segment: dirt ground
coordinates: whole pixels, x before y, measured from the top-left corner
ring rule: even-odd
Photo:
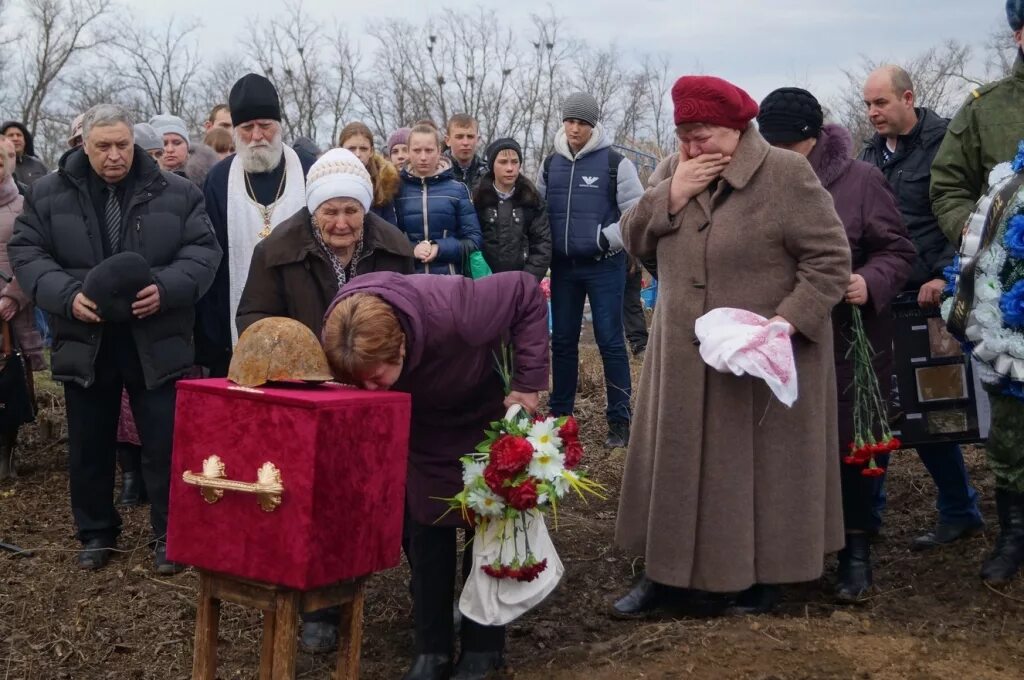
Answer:
[[[912,452],[897,457],[889,478],[889,510],[882,540],[875,548],[876,591],[862,606],[838,606],[828,596],[835,561],[830,557],[823,582],[787,588],[785,603],[776,615],[739,618],[662,617],[624,622],[609,616],[609,603],[626,590],[643,564],[611,546],[624,450],[604,450],[603,393],[597,352],[588,350],[584,359],[580,413],[590,474],[613,491],[607,500],[565,507],[554,539],[568,572],[554,596],[509,628],[506,677],[605,680],[632,678],[746,678],[764,680],[836,678],[891,679],[903,678],[1014,679],[1024,678],[1024,578],[999,593],[977,579],[978,563],[994,541],[995,529],[944,550],[918,554],[907,551],[908,540],[934,520],[932,480]],[[26,428],[19,481],[0,485],[0,539],[35,551],[33,557],[0,556],[0,679],[189,678],[198,578],[192,570],[167,579],[151,573],[146,508],[127,511],[120,553],[105,570],[88,574],[75,568],[76,544],[70,519],[63,435],[57,399],[51,399],[42,423]],[[364,678],[400,678],[411,656],[411,611],[404,566],[372,578],[367,604],[362,662]],[[254,678],[261,630],[258,613],[225,604],[221,613],[220,678]],[[973,478],[983,494],[985,515],[994,523],[991,481],[981,452],[971,449],[967,455]],[[328,678],[334,657],[302,655],[299,678]]]

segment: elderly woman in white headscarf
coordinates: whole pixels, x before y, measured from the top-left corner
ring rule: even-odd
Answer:
[[[303,322],[319,337],[324,313],[340,287],[354,276],[370,272],[386,271],[414,273],[412,247],[402,231],[369,211],[373,196],[372,182],[366,168],[353,153],[344,149],[331,149],[310,168],[306,183],[307,206],[282,223],[265,239],[256,246],[236,317],[239,334],[258,319],[273,316],[285,316]]]

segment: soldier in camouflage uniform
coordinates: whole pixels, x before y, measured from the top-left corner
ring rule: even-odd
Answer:
[[[931,195],[934,212],[944,233],[954,243],[958,242],[977,201],[989,191],[989,173],[997,165],[1014,159],[1019,142],[1024,138],[1024,52],[1019,51],[1011,76],[974,90],[966,103],[952,120],[932,166]],[[982,566],[981,576],[988,583],[1003,583],[1016,575],[1024,564],[1024,390],[1018,382],[1014,388],[1008,388],[1005,381],[986,385],[991,404],[991,430],[985,451],[996,480],[996,498],[1000,527],[1000,532],[993,550]],[[1024,49],[1024,0],[1008,0],[1006,4],[1007,17],[1018,47]],[[1008,215],[1001,225],[992,224],[988,228],[1004,228]]]
[[[931,172],[931,196],[933,212],[946,236],[955,244],[959,242],[962,230],[976,203],[988,190],[987,177],[994,166],[1014,158],[1018,143],[1024,136],[1024,61],[1019,50],[1011,76],[973,90],[967,101],[949,123],[947,133],[934,160]],[[1024,20],[1024,0],[1007,0],[1007,16],[1018,46],[1022,45],[1022,24]]]

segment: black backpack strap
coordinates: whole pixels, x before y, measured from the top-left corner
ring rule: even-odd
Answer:
[[[624,158],[622,154],[610,148],[608,155],[608,174],[609,182],[608,189],[609,197],[616,210],[618,210],[617,197],[617,178],[619,166]]]
[[[545,188],[545,195],[542,199],[546,200],[548,196],[546,196],[549,186],[549,173],[551,164],[553,160],[554,154],[551,154],[545,158],[542,168],[542,172]]]

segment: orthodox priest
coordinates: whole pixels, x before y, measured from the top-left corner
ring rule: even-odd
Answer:
[[[268,236],[275,227],[305,207],[305,174],[315,160],[283,144],[280,100],[275,86],[263,76],[250,73],[236,82],[230,91],[229,100],[236,153],[227,157],[211,169],[204,186],[206,206],[223,254],[214,284],[198,306],[196,333],[197,362],[209,369],[211,376],[225,376],[237,336],[234,319],[256,243]]]

